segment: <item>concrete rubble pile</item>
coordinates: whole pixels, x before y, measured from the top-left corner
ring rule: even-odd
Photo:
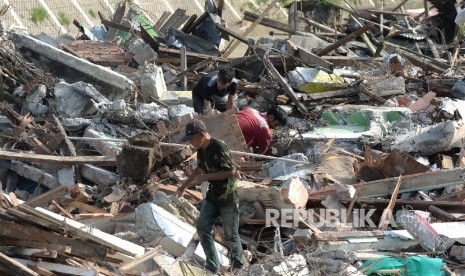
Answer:
[[[241,275],[444,275],[464,275],[465,249],[465,94],[463,34],[462,10],[457,5],[431,0],[419,11],[404,10],[404,2],[378,9],[358,9],[329,2],[322,8],[320,1],[288,1],[289,24],[274,20],[270,11],[279,1],[269,1],[258,14],[244,10],[244,21],[253,22],[243,34],[228,27],[221,18],[223,2],[207,0],[204,15],[190,15],[179,9],[152,23],[139,8],[128,1],[118,2],[111,20],[102,19],[102,25],[92,29],[75,22],[81,33],[78,39],[32,34],[3,25],[2,17],[9,7],[0,8],[0,149],[0,275],[205,275],[205,254],[201,246],[190,248],[196,235],[196,225],[208,182],[188,189],[183,197],[176,197],[176,191],[196,167],[196,149],[181,143],[186,124],[194,118],[203,120],[210,134],[225,141],[241,174],[237,184],[240,214],[240,235],[246,264]],[[222,68],[234,68],[238,80],[237,109],[252,107],[262,112],[275,105],[289,115],[289,125],[273,130],[273,156],[251,154],[233,111],[196,114],[192,105],[192,88],[201,77]],[[215,223],[214,237],[224,275],[229,275],[228,246],[221,223]],[[250,33],[258,26],[274,35],[253,39]],[[240,44],[246,52],[238,54]]]

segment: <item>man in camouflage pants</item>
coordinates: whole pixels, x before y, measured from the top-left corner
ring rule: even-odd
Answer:
[[[186,135],[184,141],[189,141],[197,150],[197,167],[192,174],[178,189],[177,194],[181,197],[187,187],[207,181],[210,183],[207,194],[201,209],[197,225],[197,230],[200,240],[202,246],[206,255],[206,269],[214,274],[219,273],[220,263],[212,232],[214,223],[219,216],[222,218],[225,238],[228,243],[231,257],[231,269],[234,274],[238,274],[242,269],[243,264],[242,255],[242,248],[238,232],[239,224],[239,218],[238,201],[236,191],[236,169],[232,161],[229,150],[223,141],[210,136],[203,122],[199,120],[194,120],[186,125]]]

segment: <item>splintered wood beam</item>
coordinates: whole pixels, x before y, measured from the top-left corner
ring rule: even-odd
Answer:
[[[40,261],[42,262],[37,262],[23,259],[15,258],[14,259],[14,260],[24,265],[30,266],[35,265],[50,271],[55,272],[62,274],[81,276],[94,276],[96,275],[95,271],[94,271],[90,269],[78,267],[56,263],[46,262]],[[38,274],[33,274],[36,275],[40,275]]]
[[[233,31],[228,28],[223,26],[220,24],[216,24],[217,29],[218,29],[222,32],[227,34],[233,37],[241,42],[242,42],[247,45],[249,45],[249,40],[245,37]]]
[[[80,240],[71,239],[54,233],[49,231],[40,230],[37,228],[25,226],[11,222],[0,221],[0,235],[13,239],[21,240],[21,239],[33,242],[45,242],[53,244],[58,244],[64,246],[69,246],[73,249],[70,254],[82,257],[104,260],[107,254],[108,248],[103,246],[94,244]]]
[[[153,27],[158,33],[160,29],[168,18],[171,16],[171,12],[167,11],[165,11],[154,26]]]
[[[0,159],[5,160],[12,160],[45,164],[77,165],[78,164],[94,164],[104,166],[112,166],[116,165],[116,160],[114,157],[102,156],[75,156],[77,157],[69,156],[56,156],[36,154],[34,153],[16,152],[0,150]]]
[[[318,52],[317,54],[318,56],[322,56],[330,52],[347,43],[353,40],[359,36],[370,30],[374,28],[374,24],[368,24],[358,29],[352,33],[339,40]]]
[[[380,220],[379,226],[378,228],[383,231],[386,230],[390,220],[389,216],[393,216],[393,211],[396,201],[400,187],[401,179],[402,179],[402,175],[400,175],[398,179],[398,181],[395,187],[390,200],[387,207],[384,210]]]
[[[22,264],[16,260],[11,258],[4,254],[0,252],[0,263],[2,263],[9,272],[10,270],[12,274],[9,275],[33,276],[39,276],[39,274],[28,268],[26,265]]]
[[[89,213],[105,213],[105,210],[98,208],[88,204],[82,202],[69,199],[63,199],[59,201],[62,205],[67,206],[73,207]]]
[[[25,203],[26,204],[32,207],[35,207],[47,204],[51,201],[55,199],[58,199],[65,195],[69,193],[68,187],[61,186],[50,190],[40,195],[27,200]]]
[[[266,67],[269,71],[273,78],[277,80],[283,88],[288,96],[291,98],[296,105],[300,112],[304,113],[302,114],[307,114],[308,112],[305,106],[299,101],[298,97],[295,93],[292,88],[282,77],[274,66],[269,59],[270,58],[265,58],[265,61]]]
[[[163,251],[163,249],[160,244],[159,246],[158,246],[147,252],[141,256],[138,257],[133,260],[126,263],[124,263],[118,268],[123,271],[128,271],[135,267],[136,266],[146,261],[147,260],[151,259],[158,254]]]
[[[149,34],[147,30],[141,24],[140,27],[140,34],[143,40],[157,53],[160,46],[159,42],[153,37]]]
[[[291,27],[286,24],[283,23],[269,18],[263,18],[260,22],[259,24],[265,26],[289,33],[289,34],[293,35],[297,34],[297,31]],[[244,20],[249,21],[255,21],[257,20],[259,16],[250,12],[246,11],[245,13],[244,11]]]
[[[449,222],[458,220],[454,217],[454,216],[443,210],[433,205],[431,205],[428,207],[428,211],[432,213],[434,217],[435,217],[443,222]],[[435,203],[433,202],[432,202],[433,204]]]
[[[244,32],[243,37],[247,37],[263,19],[271,10],[276,4],[279,0],[273,0],[259,16],[254,21],[250,27]],[[238,41],[234,41],[232,44],[228,45],[228,47],[225,51],[223,55],[224,57],[228,57],[234,50],[238,45],[239,43]]]

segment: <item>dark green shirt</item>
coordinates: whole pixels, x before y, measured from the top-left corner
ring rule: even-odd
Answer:
[[[210,143],[206,149],[199,148],[197,152],[197,165],[207,173],[215,173],[221,171],[233,171],[235,168],[228,148],[224,142],[212,137]],[[226,179],[208,181],[210,182],[209,189],[207,193],[206,199],[214,203],[223,204],[231,203],[236,201],[236,177],[231,177]]]

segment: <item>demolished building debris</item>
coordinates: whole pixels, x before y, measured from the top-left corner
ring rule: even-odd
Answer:
[[[465,101],[463,12],[455,1],[425,1],[419,10],[407,10],[407,1],[381,4],[380,9],[359,7],[348,1],[272,1],[243,11],[243,29],[230,25],[223,11],[236,3],[207,0],[203,9],[197,0],[196,10],[185,7],[173,8],[171,1],[165,1],[168,9],[152,13],[134,1],[122,1],[109,9],[108,17],[99,11],[96,25],[86,16],[72,18],[78,36],[39,34],[22,24],[15,5],[0,6],[0,275],[208,275],[205,251],[198,243],[197,222],[203,201],[207,199],[208,182],[189,187],[181,198],[177,190],[197,167],[197,150],[182,142],[185,126],[193,119],[202,120],[211,136],[223,140],[230,150],[237,174],[236,190],[240,220],[239,234],[244,253],[243,275],[462,275],[465,258]],[[198,80],[223,68],[234,68],[234,108],[221,113],[216,110],[195,114],[191,90]],[[262,119],[272,131],[270,156],[251,151],[234,112],[248,107],[264,112],[274,107],[287,116],[287,125],[273,128],[265,112]],[[213,224],[214,243],[221,264],[220,275],[233,275],[227,231],[219,220]],[[63,32],[66,13],[55,16],[47,6],[44,10]],[[285,12],[289,24],[284,24],[279,14]]]

